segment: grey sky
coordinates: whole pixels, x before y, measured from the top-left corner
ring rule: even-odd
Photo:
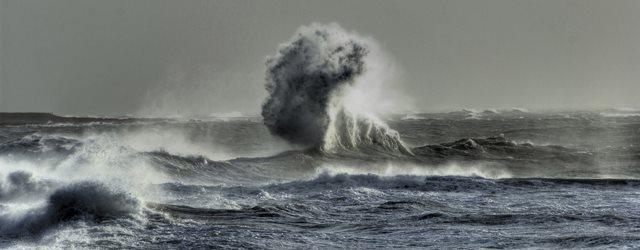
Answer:
[[[416,110],[517,107],[532,108],[640,107],[640,1],[603,0],[511,0],[371,1],[260,1],[62,0],[0,0],[0,111],[44,111],[64,114],[113,115],[148,113],[178,113],[201,114],[231,112],[257,113],[264,97],[263,78],[265,56],[274,54],[278,44],[288,40],[298,27],[313,22],[337,22],[345,28],[375,38],[403,68],[402,87],[414,100]]]

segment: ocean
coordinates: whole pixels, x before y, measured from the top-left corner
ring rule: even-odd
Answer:
[[[346,145],[340,138],[336,141],[341,147],[323,150],[289,142],[269,129],[262,117],[127,118],[63,117],[48,114],[0,113],[0,248],[139,248],[143,249],[180,248],[479,248],[640,248],[640,112],[628,110],[566,111],[540,112],[514,109],[386,115],[379,121],[397,133],[399,145],[375,139],[364,146]]]

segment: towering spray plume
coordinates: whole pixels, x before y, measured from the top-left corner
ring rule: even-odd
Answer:
[[[372,47],[370,42],[344,30],[337,24],[325,25],[314,24],[300,28],[294,38],[279,49],[278,54],[267,59],[266,86],[269,95],[262,108],[262,114],[265,123],[271,132],[293,143],[326,151],[342,148],[353,149],[370,146],[399,152],[410,153],[400,140],[398,133],[374,117],[349,108],[348,102],[345,98],[358,79],[369,73],[367,63]]]

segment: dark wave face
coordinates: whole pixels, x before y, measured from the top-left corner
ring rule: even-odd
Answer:
[[[125,217],[135,213],[138,209],[139,205],[137,200],[120,191],[114,191],[100,183],[84,182],[69,185],[56,190],[49,196],[45,206],[41,208],[34,209],[16,218],[4,218],[0,219],[0,234],[12,238],[17,238],[27,236],[36,236],[50,228],[69,221],[78,221],[85,220],[91,222],[97,222]]]

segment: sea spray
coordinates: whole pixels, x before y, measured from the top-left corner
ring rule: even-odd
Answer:
[[[26,236],[39,234],[52,227],[65,222],[75,220],[88,220],[99,222],[110,219],[115,219],[130,216],[140,212],[141,207],[139,201],[122,190],[112,188],[102,183],[85,181],[85,182],[74,183],[60,188],[51,194],[43,207],[34,209],[16,218],[9,218],[4,216],[0,216],[0,235],[19,236]]]
[[[346,31],[336,24],[324,25],[318,23],[301,27],[291,41],[281,46],[277,54],[267,59],[266,86],[269,95],[262,107],[262,114],[265,124],[272,133],[294,143],[326,152],[342,149],[358,149],[364,147],[373,147],[388,151],[411,153],[400,140],[398,133],[371,114],[362,112],[361,108],[355,109],[349,107],[349,101],[344,99],[352,88],[358,83],[358,79],[369,73],[368,62],[371,50],[377,48],[368,40]]]

